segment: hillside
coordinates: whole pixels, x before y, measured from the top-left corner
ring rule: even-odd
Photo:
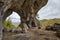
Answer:
[[[40,21],[40,22],[43,28],[45,28],[47,26],[51,26],[55,23],[60,23],[60,19],[58,18],[54,18],[56,19],[52,19],[46,20],[47,19],[41,20]]]

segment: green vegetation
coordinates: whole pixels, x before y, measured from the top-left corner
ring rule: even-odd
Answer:
[[[55,23],[60,23],[60,19],[58,19],[54,18],[56,19],[51,19],[47,20],[43,19],[45,20],[40,20],[42,27],[51,26]]]
[[[42,27],[46,28],[44,27],[51,26],[55,23],[60,23],[60,19],[58,19],[54,18],[56,19],[52,19],[46,20],[47,19],[41,20],[40,21],[40,22],[42,26]],[[11,21],[12,20],[6,20],[8,21],[5,20],[4,24],[4,28],[14,28],[18,27],[19,24],[13,25]]]
[[[16,28],[16,26],[12,24],[11,20],[5,20],[4,23],[4,28],[13,28],[11,29]]]

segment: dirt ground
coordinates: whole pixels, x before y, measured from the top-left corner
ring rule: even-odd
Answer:
[[[60,38],[56,37],[56,33],[55,35],[56,32],[50,31],[39,29],[31,29],[30,31],[29,29],[27,33],[14,33],[4,32],[3,35],[3,40],[60,40]]]

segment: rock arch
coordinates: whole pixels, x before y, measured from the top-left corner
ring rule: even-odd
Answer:
[[[4,21],[5,18],[6,18],[6,16],[10,15],[12,13],[12,11],[14,11],[17,12],[20,16],[21,17],[21,26],[23,30],[27,31],[25,28],[26,25],[27,27],[31,28],[33,26],[32,23],[34,23],[34,26],[40,27],[40,24],[39,21],[36,18],[37,13],[39,10],[40,9],[47,4],[48,0],[0,0],[0,16],[2,16],[2,17],[0,17],[0,19],[3,19],[1,20],[2,22],[0,23],[3,24],[2,22]],[[1,28],[2,26],[0,26]],[[1,15],[2,14],[2,15]],[[3,21],[2,21],[3,20]],[[2,29],[1,30],[2,30]]]

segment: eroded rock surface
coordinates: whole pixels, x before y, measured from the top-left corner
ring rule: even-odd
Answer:
[[[41,8],[47,4],[48,0],[0,0],[0,3],[3,5],[0,5],[3,10],[1,11],[4,13],[0,13],[3,15],[3,22],[6,18],[7,17],[12,14],[13,11],[18,13],[21,18],[21,25],[20,25],[22,29],[23,30],[28,31],[24,28],[27,27],[30,28],[34,26],[36,27],[40,27],[39,23],[40,25],[40,23],[38,19],[36,19],[37,13]],[[26,27],[24,27],[24,26],[25,26]]]
[[[56,37],[55,33],[57,32],[43,30],[39,29],[41,30],[36,29],[32,29],[30,30],[26,33],[20,33],[16,34],[14,33],[10,33],[6,34],[6,32],[3,37],[3,40],[60,40],[60,38]]]

